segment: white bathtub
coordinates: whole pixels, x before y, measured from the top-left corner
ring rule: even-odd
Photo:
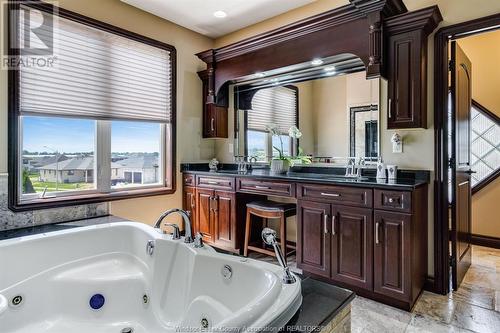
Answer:
[[[174,332],[198,332],[208,325],[207,331],[228,330],[251,331],[261,328],[278,328],[286,324],[298,309],[302,301],[300,282],[285,286],[281,281],[282,271],[280,267],[262,262],[216,253],[211,247],[196,249],[180,241],[175,241],[146,225],[128,222],[120,222],[102,225],[78,228],[26,237],[0,241],[0,333],[37,333],[122,332],[131,327],[135,333]],[[93,309],[90,305],[90,297],[97,294],[104,296],[105,301],[101,308]],[[229,265],[233,275],[228,279],[222,275],[224,265]],[[154,251],[151,256],[145,251],[149,240],[154,241]],[[22,299],[19,305],[14,305],[13,300],[19,301],[21,295]]]

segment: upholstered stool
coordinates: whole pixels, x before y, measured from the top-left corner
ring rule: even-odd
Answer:
[[[246,224],[244,248],[244,257],[248,256],[248,251],[250,250],[268,255],[275,256],[274,251],[269,250],[264,247],[264,243],[261,247],[249,244],[251,239],[252,225],[252,215],[262,217],[264,226],[267,226],[267,220],[271,218],[280,219],[280,231],[279,229],[280,245],[285,259],[287,255],[287,248],[295,249],[295,247],[287,244],[286,237],[286,222],[288,217],[296,215],[296,205],[293,203],[283,203],[266,200],[262,201],[251,202],[247,204]]]

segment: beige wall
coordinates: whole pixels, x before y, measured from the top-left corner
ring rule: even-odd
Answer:
[[[196,72],[204,68],[204,64],[196,58],[193,54],[213,47],[213,40],[125,4],[118,0],[59,0],[59,6],[88,16],[175,46],[177,50],[177,115],[178,123],[177,146],[177,163],[210,158],[213,154],[213,141],[201,139],[201,82]],[[146,223],[152,223],[157,216],[165,209],[181,206],[181,197],[182,189],[180,185],[175,195],[150,197],[146,198],[111,202],[111,209],[112,214]],[[7,72],[2,70],[0,76],[0,172],[7,172]],[[6,33],[6,21],[2,19],[2,33]],[[177,173],[177,183],[181,184],[180,173]]]
[[[472,95],[475,100],[498,116],[500,116],[500,48],[500,30],[476,35],[457,40],[459,45],[470,59],[472,63]]]
[[[393,154],[389,140],[394,131],[384,130],[388,127],[386,122],[387,106],[384,99],[380,100],[381,120],[381,153],[386,163],[397,164],[401,167],[432,170],[430,177],[434,177],[434,126],[433,122],[434,112],[433,107],[434,69],[433,52],[434,33],[428,39],[428,129],[421,129],[398,131],[403,135],[404,143],[404,152],[400,154]],[[440,23],[440,27],[494,14],[500,12],[500,1],[494,0],[404,0],[409,10],[415,10],[437,4],[442,12],[444,21]],[[317,14],[317,9],[327,10],[346,3],[346,1],[336,1],[320,0],[315,3],[298,8],[293,11],[240,30],[217,39],[215,42],[217,47],[223,46],[248,37],[271,30],[285,24]],[[429,248],[428,272],[432,275],[434,268],[433,257],[434,251],[433,240],[433,189],[432,182],[429,188],[428,238]],[[382,85],[382,92],[386,94],[386,87]]]
[[[500,95],[499,91],[500,83],[500,65],[498,62],[500,58],[500,30],[496,31],[472,36],[461,39],[457,42],[472,62],[472,94],[474,99],[482,105],[500,117]],[[472,233],[493,237],[500,237],[500,220],[498,217],[498,198],[500,198],[500,179],[498,179],[472,196]]]
[[[500,238],[500,220],[499,216],[500,212],[499,206],[500,190],[500,178],[498,178],[493,182],[472,196],[472,233],[475,234]]]

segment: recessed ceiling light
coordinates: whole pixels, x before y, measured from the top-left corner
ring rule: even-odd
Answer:
[[[259,77],[260,78],[266,76],[266,73],[262,72],[258,72],[254,74],[255,77]]]
[[[334,66],[328,66],[323,69],[327,72],[335,71],[336,67]]]
[[[323,64],[323,61],[321,59],[317,58],[315,60],[314,58],[311,62],[311,63],[313,66],[317,66]]]
[[[227,13],[223,11],[219,10],[220,11],[215,11],[213,14],[214,17],[219,18],[225,18],[227,15]]]

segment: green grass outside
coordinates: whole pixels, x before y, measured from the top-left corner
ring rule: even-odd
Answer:
[[[38,180],[38,174],[32,172],[29,176],[34,189],[37,193],[42,192],[47,186],[47,192],[51,192],[56,191],[56,182],[42,182]],[[89,189],[93,188],[93,183],[87,183],[81,182],[83,183],[58,183],[58,191],[63,191],[80,190]]]

